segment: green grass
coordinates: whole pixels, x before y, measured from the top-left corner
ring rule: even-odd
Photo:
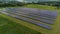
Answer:
[[[28,28],[17,23],[8,19],[7,19],[4,17],[0,15],[0,34],[39,34],[41,33],[34,30]]]
[[[58,9],[56,7],[52,6],[41,5],[35,4],[29,4],[27,5],[26,5],[23,7],[32,8],[42,9],[47,10],[53,10]]]

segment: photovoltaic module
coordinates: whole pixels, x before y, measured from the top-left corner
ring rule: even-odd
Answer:
[[[49,26],[55,23],[54,22],[56,18],[58,13],[56,11],[44,10],[35,9],[29,8],[6,8],[6,11],[2,11],[1,13],[3,13],[12,17],[26,21],[28,21],[28,22],[36,25],[47,29],[52,29],[52,26]],[[50,25],[47,25],[48,24]]]

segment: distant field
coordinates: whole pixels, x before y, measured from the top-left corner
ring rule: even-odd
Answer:
[[[19,8],[19,7],[25,7],[25,8],[37,8],[37,9],[44,9],[44,10],[57,10],[57,7],[56,6],[38,5],[38,4],[28,4],[28,5],[24,5],[24,6],[17,6],[17,7],[13,7],[13,8],[17,8],[18,7]],[[8,7],[4,7],[4,8],[8,8]],[[3,8],[3,7],[2,7]]]
[[[34,8],[35,8],[47,10],[53,10],[58,9],[54,6],[48,6],[44,5],[32,4],[28,4],[30,5],[26,5],[23,7]]]
[[[34,30],[28,28],[17,23],[13,21],[8,19],[8,18],[5,17],[7,16],[2,16],[0,13],[0,34],[39,34],[41,33]]]

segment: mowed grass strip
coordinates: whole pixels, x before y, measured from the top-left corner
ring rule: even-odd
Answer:
[[[28,28],[17,23],[13,21],[8,19],[8,17],[5,18],[5,16],[3,17],[4,16],[0,14],[0,34],[39,34],[41,33],[34,30]],[[22,23],[22,22],[21,21],[21,23]]]

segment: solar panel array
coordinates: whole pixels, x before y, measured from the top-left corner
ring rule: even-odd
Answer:
[[[2,11],[2,13],[6,14],[12,17],[26,21],[30,22],[31,23],[39,26],[47,29],[52,29],[52,26],[49,26],[55,23],[54,22],[57,16],[57,12],[55,11],[43,10],[34,9],[30,8],[7,8],[6,11]]]

